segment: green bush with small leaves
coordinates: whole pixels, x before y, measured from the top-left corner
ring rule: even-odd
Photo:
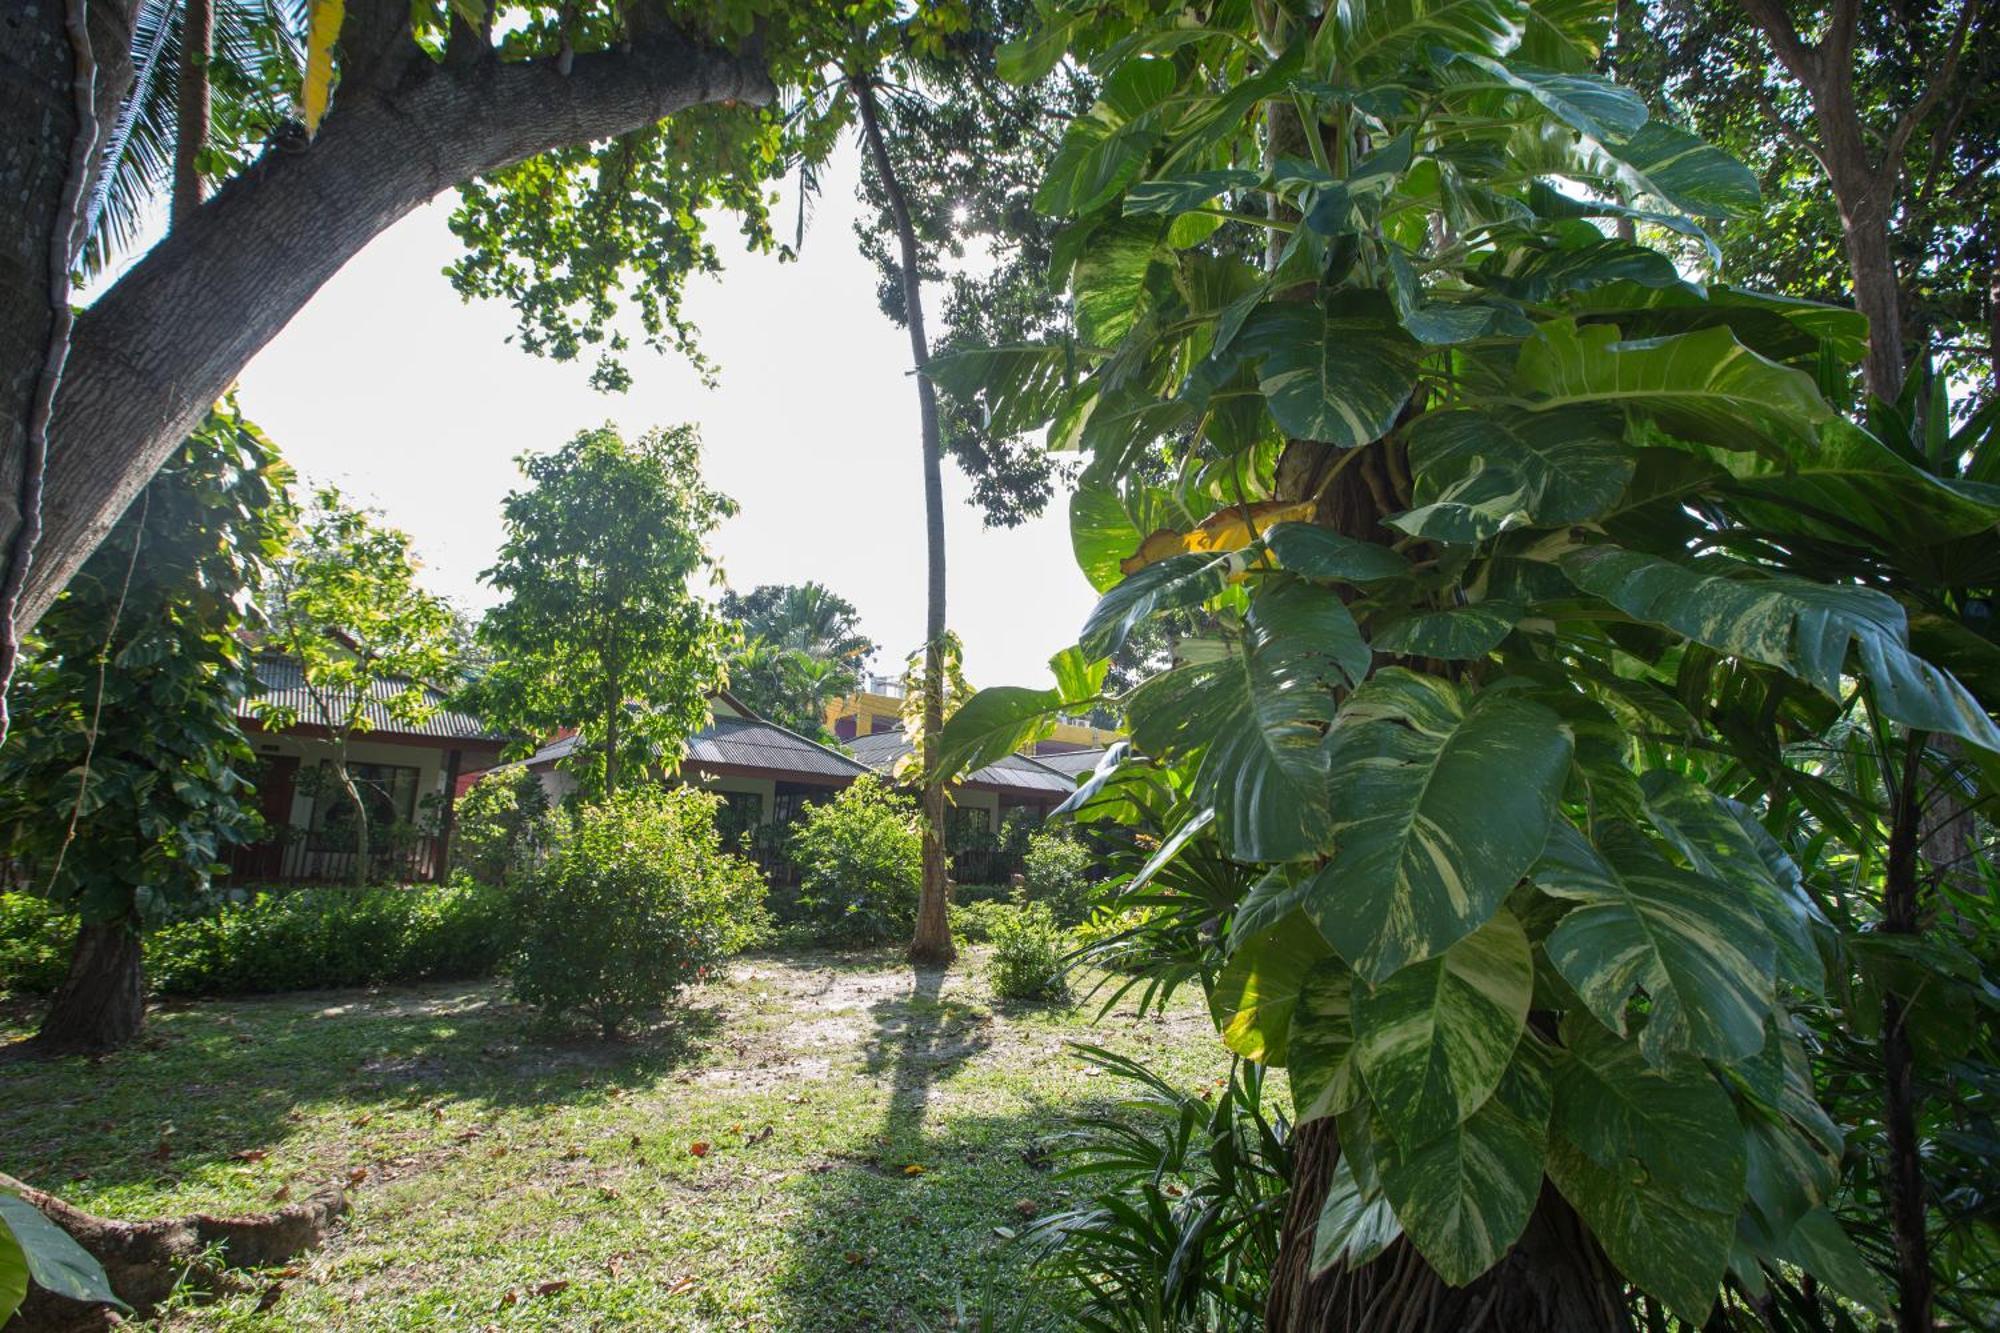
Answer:
[[[802,872],[797,910],[819,943],[844,946],[875,944],[906,937],[913,930],[921,880],[922,841],[919,810],[914,800],[899,794],[878,778],[864,776],[840,792],[834,800],[809,808],[791,835],[790,856]]]
[[[517,944],[512,966],[515,994],[556,1018],[586,1017],[608,1036],[634,1018],[667,1006],[684,987],[705,979],[725,958],[761,938],[766,924],[764,880],[752,864],[723,850],[714,819],[719,798],[694,788],[627,792],[577,810],[574,821],[559,833],[546,859],[522,876],[514,896]]]
[[[480,883],[496,885],[510,883],[538,862],[555,834],[555,816],[540,778],[523,765],[486,773],[456,803],[451,851],[454,864]]]
[[[14,992],[47,993],[59,987],[66,973],[70,951],[77,933],[77,917],[38,893],[0,893],[0,993]]]
[[[955,937],[970,943],[989,943],[999,923],[1015,915],[1019,909],[1012,901],[990,899],[968,902],[953,902],[948,908],[951,930]]]
[[[1065,999],[1068,994],[1065,960],[1069,942],[1046,903],[1024,901],[993,921],[991,934],[994,950],[988,970],[994,994],[1002,1000],[1044,1001]]]
[[[359,888],[333,887],[211,894],[146,932],[143,953],[146,982],[155,994],[184,996],[261,993],[490,976],[507,950],[508,905],[499,891],[462,878],[451,884]],[[47,994],[62,982],[78,918],[38,895],[0,894],[0,990]]]
[[[1059,926],[1067,929],[1082,924],[1092,907],[1089,875],[1093,854],[1065,828],[1044,828],[1029,837],[1024,858],[1024,881],[1029,900],[1047,905]]]

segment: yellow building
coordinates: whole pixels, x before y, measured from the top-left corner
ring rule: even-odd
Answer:
[[[902,682],[894,677],[863,675],[860,690],[831,702],[826,713],[826,726],[842,741],[902,729],[905,691]],[[1101,748],[1122,737],[1119,731],[1096,726],[1083,717],[1062,718],[1049,737],[1032,748],[1031,752]]]

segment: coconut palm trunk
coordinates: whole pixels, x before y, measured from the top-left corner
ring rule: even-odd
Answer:
[[[929,360],[916,236],[907,201],[885,143],[870,74],[851,76],[869,153],[881,180],[895,222],[900,258],[900,278],[919,403],[927,547],[927,603],[921,764],[923,828],[922,882],[916,927],[910,950],[913,962],[944,963],[954,958],[947,917],[947,884],[944,840],[945,790],[938,775],[937,744],[943,725],[945,677],[942,645],[946,628],[946,577],[939,418],[934,388],[924,373]]]

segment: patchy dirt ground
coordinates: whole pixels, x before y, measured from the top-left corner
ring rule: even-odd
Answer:
[[[655,1031],[618,1043],[549,1035],[496,984],[415,987],[178,1005],[155,1012],[140,1046],[104,1060],[0,1067],[0,1165],[85,1207],[114,1217],[261,1208],[330,1179],[358,1179],[354,1213],[327,1248],[247,1294],[207,1305],[191,1297],[157,1322],[173,1329],[657,1328],[818,1330],[949,1327],[956,1309],[992,1305],[1034,1329],[1058,1324],[1018,1278],[1026,1256],[1005,1238],[1024,1212],[1061,1206],[1066,1186],[1050,1172],[1050,1151],[1075,1115],[1118,1094],[1068,1047],[1080,1040],[1141,1057],[1187,1085],[1223,1074],[1226,1059],[1192,997],[1159,1016],[995,1004],[976,956],[952,972],[917,972],[881,956],[812,955],[745,959]]]

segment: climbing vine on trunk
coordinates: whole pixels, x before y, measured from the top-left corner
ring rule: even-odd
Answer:
[[[1754,773],[1849,710],[1882,728],[2000,750],[2000,730],[1950,665],[1913,650],[1904,584],[1865,574],[1908,546],[1988,533],[2000,515],[1994,490],[1924,473],[1823,400],[1816,374],[1865,354],[1867,325],[1855,312],[1688,279],[1667,254],[1618,232],[1711,252],[1701,220],[1756,210],[1755,178],[1595,73],[1610,5],[1384,1],[1333,6],[1199,6],[1153,17],[1124,4],[1070,3],[1013,53],[1022,78],[1072,57],[1103,78],[1100,101],[1071,124],[1035,203],[1069,222],[1056,251],[1075,306],[1074,341],[959,352],[930,368],[944,392],[1083,456],[1071,527],[1079,563],[1103,596],[1050,690],[985,690],[953,716],[940,745],[948,770],[981,764],[1040,734],[1057,711],[1097,701],[1105,660],[1154,617],[1200,608],[1219,630],[1121,698],[1133,745],[1085,785],[1074,805],[1135,813],[1126,784],[1147,773],[1178,795],[1144,880],[1197,853],[1244,868],[1201,969],[1223,1042],[1238,1055],[1289,1069],[1301,1135],[1295,1208],[1272,1299],[1274,1325],[1318,1328],[1338,1310],[1378,1312],[1344,1327],[1401,1327],[1445,1307],[1497,1327],[1627,1327],[1632,1293],[1694,1327],[1717,1305],[1811,1279],[1854,1303],[1882,1309],[1880,1286],[1832,1214],[1843,1136],[1814,1100],[1798,1011],[1822,993],[1831,931],[1760,808],[1705,784],[1727,766]]]

